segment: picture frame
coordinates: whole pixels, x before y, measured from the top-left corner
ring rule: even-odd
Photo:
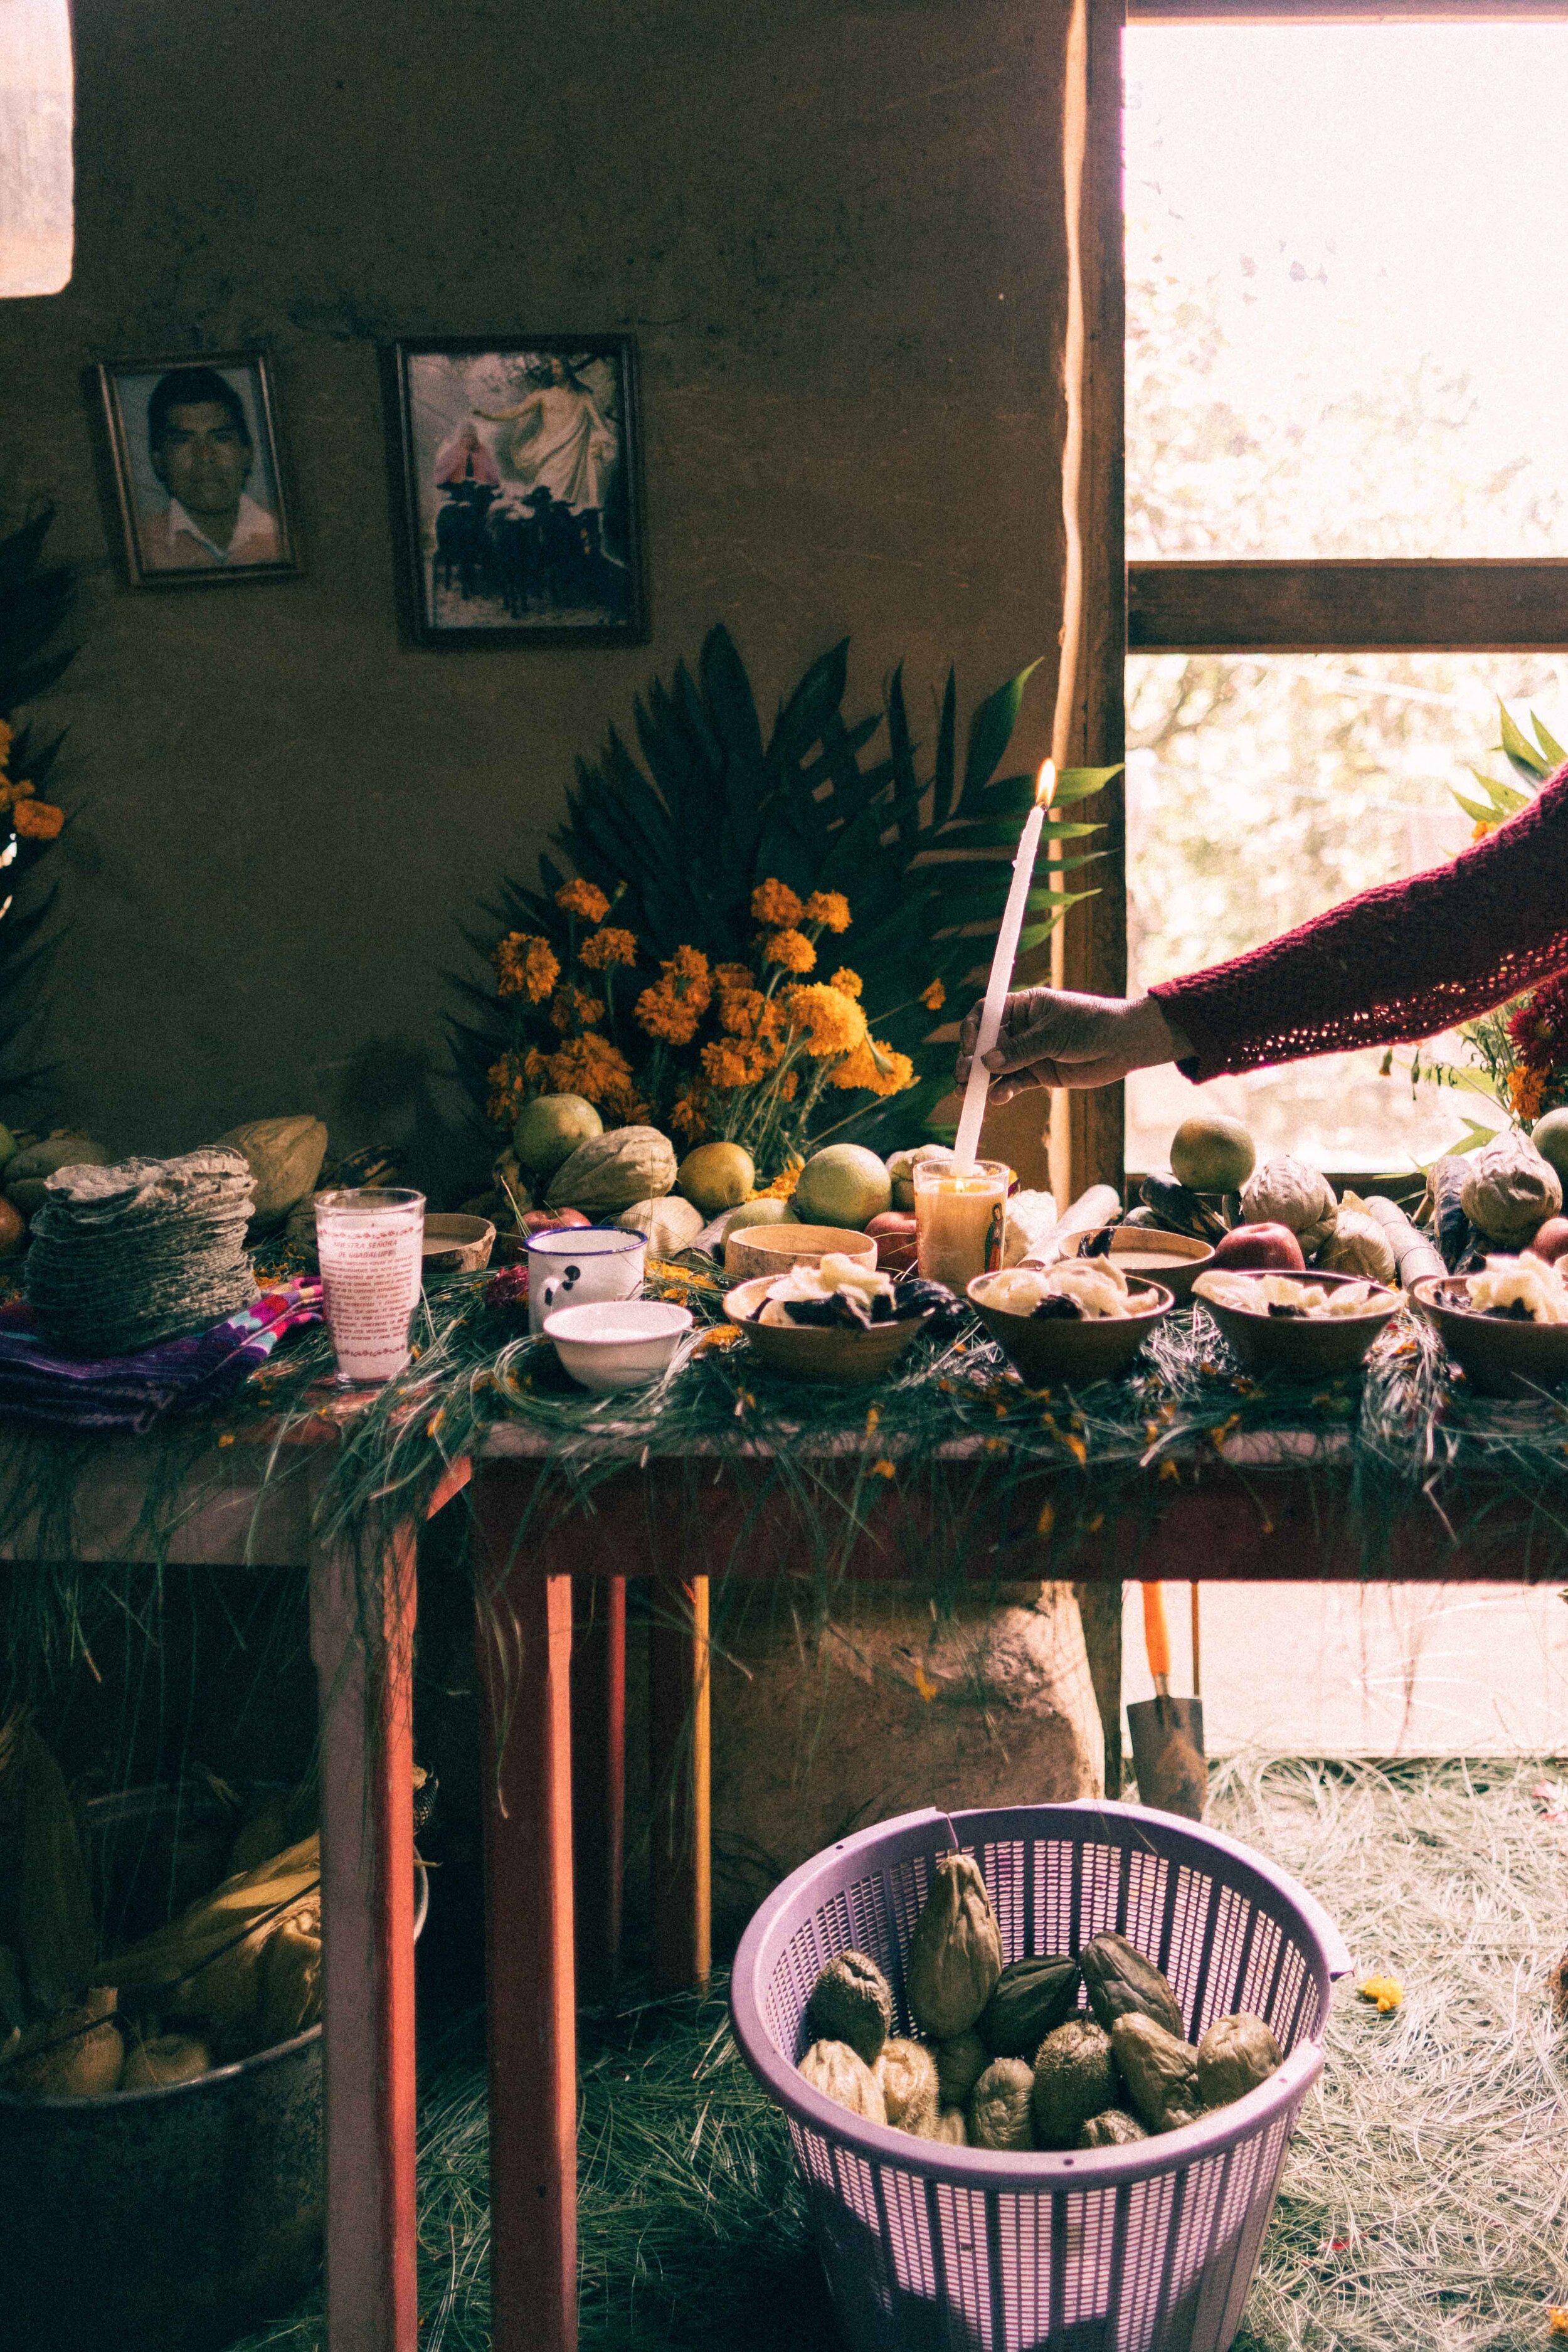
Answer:
[[[405,613],[415,642],[428,646],[632,645],[647,641],[648,621],[642,520],[642,467],[636,343],[631,336],[540,334],[402,341],[389,349]]]
[[[125,575],[133,589],[199,587],[297,576],[303,569],[290,509],[268,360],[260,351],[102,362],[97,369],[122,534]]]

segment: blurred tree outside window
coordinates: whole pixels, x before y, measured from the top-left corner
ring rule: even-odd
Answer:
[[[1500,128],[1510,119],[1556,120],[1568,103],[1568,26],[1133,26],[1127,37],[1127,471],[1129,559],[1533,558],[1568,554],[1568,308],[1553,300],[1568,249],[1568,161],[1531,142],[1530,172]],[[1396,654],[1133,655],[1128,666],[1128,863],[1130,984],[1143,985],[1249,949],[1363,888],[1436,863],[1464,845],[1468,829],[1446,789],[1476,764],[1499,774],[1497,700],[1536,709],[1559,736],[1568,722],[1568,661],[1542,654]],[[1463,1131],[1453,1099],[1378,1074],[1380,1055],[1363,1054],[1213,1083],[1204,1098],[1247,1119],[1260,1141],[1345,1171],[1410,1169]],[[1196,1090],[1168,1070],[1142,1074],[1129,1085],[1127,1165],[1158,1166]]]

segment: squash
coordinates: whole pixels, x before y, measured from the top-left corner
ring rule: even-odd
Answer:
[[[1067,1957],[1047,1956],[1017,1960],[1004,1969],[981,2017],[977,2031],[990,2052],[996,2056],[1031,2056],[1049,2032],[1067,2021],[1075,2009],[1080,1975],[1079,1961]]]
[[[1071,2148],[1086,2123],[1115,2103],[1119,2081],[1110,2036],[1091,2019],[1082,2016],[1062,2024],[1047,2036],[1036,2055],[1032,2110],[1037,2144],[1045,2148]]]
[[[807,2005],[806,2028],[814,2042],[846,2042],[868,2065],[876,2060],[892,2027],[894,2000],[889,1982],[875,1962],[862,1953],[847,1949],[827,1963],[817,1974]]]
[[[1151,2017],[1169,2032],[1179,2037],[1183,2031],[1182,2015],[1167,1979],[1124,1937],[1111,1929],[1096,1934],[1083,1948],[1080,1963],[1091,2009],[1100,2024],[1109,2032],[1120,2016],[1136,2011]]]
[[[1133,2111],[1151,2132],[1160,2133],[1191,2124],[1204,2112],[1205,2101],[1199,2086],[1196,2049],[1144,2014],[1133,2011],[1116,2019],[1110,2039],[1116,2063],[1128,2088]]]
[[[256,1183],[250,1218],[251,1233],[270,1233],[285,1225],[290,1211],[312,1192],[325,1156],[329,1133],[324,1123],[308,1115],[260,1118],[240,1124],[217,1139],[243,1153]]]
[[[674,1148],[667,1137],[649,1126],[629,1126],[611,1130],[579,1146],[556,1170],[544,1197],[546,1208],[575,1207],[593,1218],[611,1219],[641,1201],[662,1198],[674,1189],[678,1166]]]
[[[881,2089],[889,2124],[924,2137],[933,2134],[940,2109],[937,2067],[931,2049],[921,2042],[895,2037],[885,2042],[871,2068]]]
[[[19,1150],[9,1161],[5,1171],[5,1193],[23,1217],[30,1219],[47,1202],[46,1179],[61,1168],[80,1165],[109,1166],[111,1157],[107,1148],[73,1130],[60,1129],[45,1140]]]
[[[1197,2084],[1206,2107],[1215,2107],[1241,2098],[1276,2072],[1283,2062],[1280,2047],[1267,2022],[1255,2015],[1242,2011],[1213,2021],[1196,2046]]]
[[[1027,2062],[1017,2057],[994,2059],[977,2081],[972,2095],[969,2111],[969,2142],[972,2146],[998,2150],[1027,2151],[1035,2146],[1031,2107],[1036,2076]]]
[[[936,1865],[931,1891],[915,1927],[906,1969],[907,1999],[917,2021],[934,2040],[947,2039],[975,2025],[1003,1969],[1000,1934],[982,1873],[969,1854],[944,1853]]]
[[[880,2126],[888,2121],[881,2086],[868,2065],[847,2044],[830,2039],[815,2042],[800,2061],[796,2071],[810,2087],[849,2110]]]

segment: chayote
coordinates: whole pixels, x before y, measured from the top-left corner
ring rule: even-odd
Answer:
[[[1068,2019],[1075,2010],[1080,1974],[1079,1962],[1069,1957],[1046,1956],[1016,1960],[1004,1969],[980,2018],[977,2031],[992,2053],[997,2056],[1031,2056],[1047,2034]]]
[[[1205,2107],[1198,2083],[1196,2049],[1144,2014],[1133,2011],[1115,2020],[1110,2037],[1116,2063],[1126,2084],[1133,2110],[1151,2132],[1166,2132],[1194,2122]]]
[[[1168,1979],[1123,1936],[1110,1929],[1096,1935],[1084,1948],[1079,1961],[1093,2015],[1108,2033],[1119,2017],[1136,2012],[1148,2016],[1178,2038],[1184,2033],[1184,2021]]]
[[[813,2041],[845,2042],[868,2064],[874,2063],[893,2025],[893,2000],[890,1987],[876,1963],[860,1952],[847,1949],[826,1964],[818,1974],[807,2004],[806,2027]]]
[[[981,1871],[970,1855],[956,1852],[942,1856],[936,1865],[931,1888],[915,1927],[906,1970],[906,1988],[910,2011],[926,2033],[938,2042],[962,2033],[975,2025],[1003,1969],[1000,1933]]]
[[[1037,2145],[1046,2148],[1072,2148],[1085,2122],[1114,2104],[1119,2085],[1110,2039],[1094,2020],[1079,2017],[1061,2024],[1044,2039],[1036,2056],[1032,2108]]]
[[[1196,2052],[1197,2082],[1205,2107],[1215,2107],[1237,2100],[1269,2077],[1282,2064],[1282,2052],[1266,2021],[1250,2013],[1237,2013],[1215,2020],[1201,2038]]]

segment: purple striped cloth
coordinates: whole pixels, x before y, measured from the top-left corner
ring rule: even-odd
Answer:
[[[271,1286],[245,1307],[200,1333],[163,1341],[132,1354],[100,1360],[74,1359],[49,1352],[37,1337],[31,1309],[21,1301],[0,1307],[0,1418],[71,1429],[144,1432],[165,1414],[198,1412],[224,1403],[267,1359],[288,1330],[321,1317],[320,1278],[305,1277]]]

